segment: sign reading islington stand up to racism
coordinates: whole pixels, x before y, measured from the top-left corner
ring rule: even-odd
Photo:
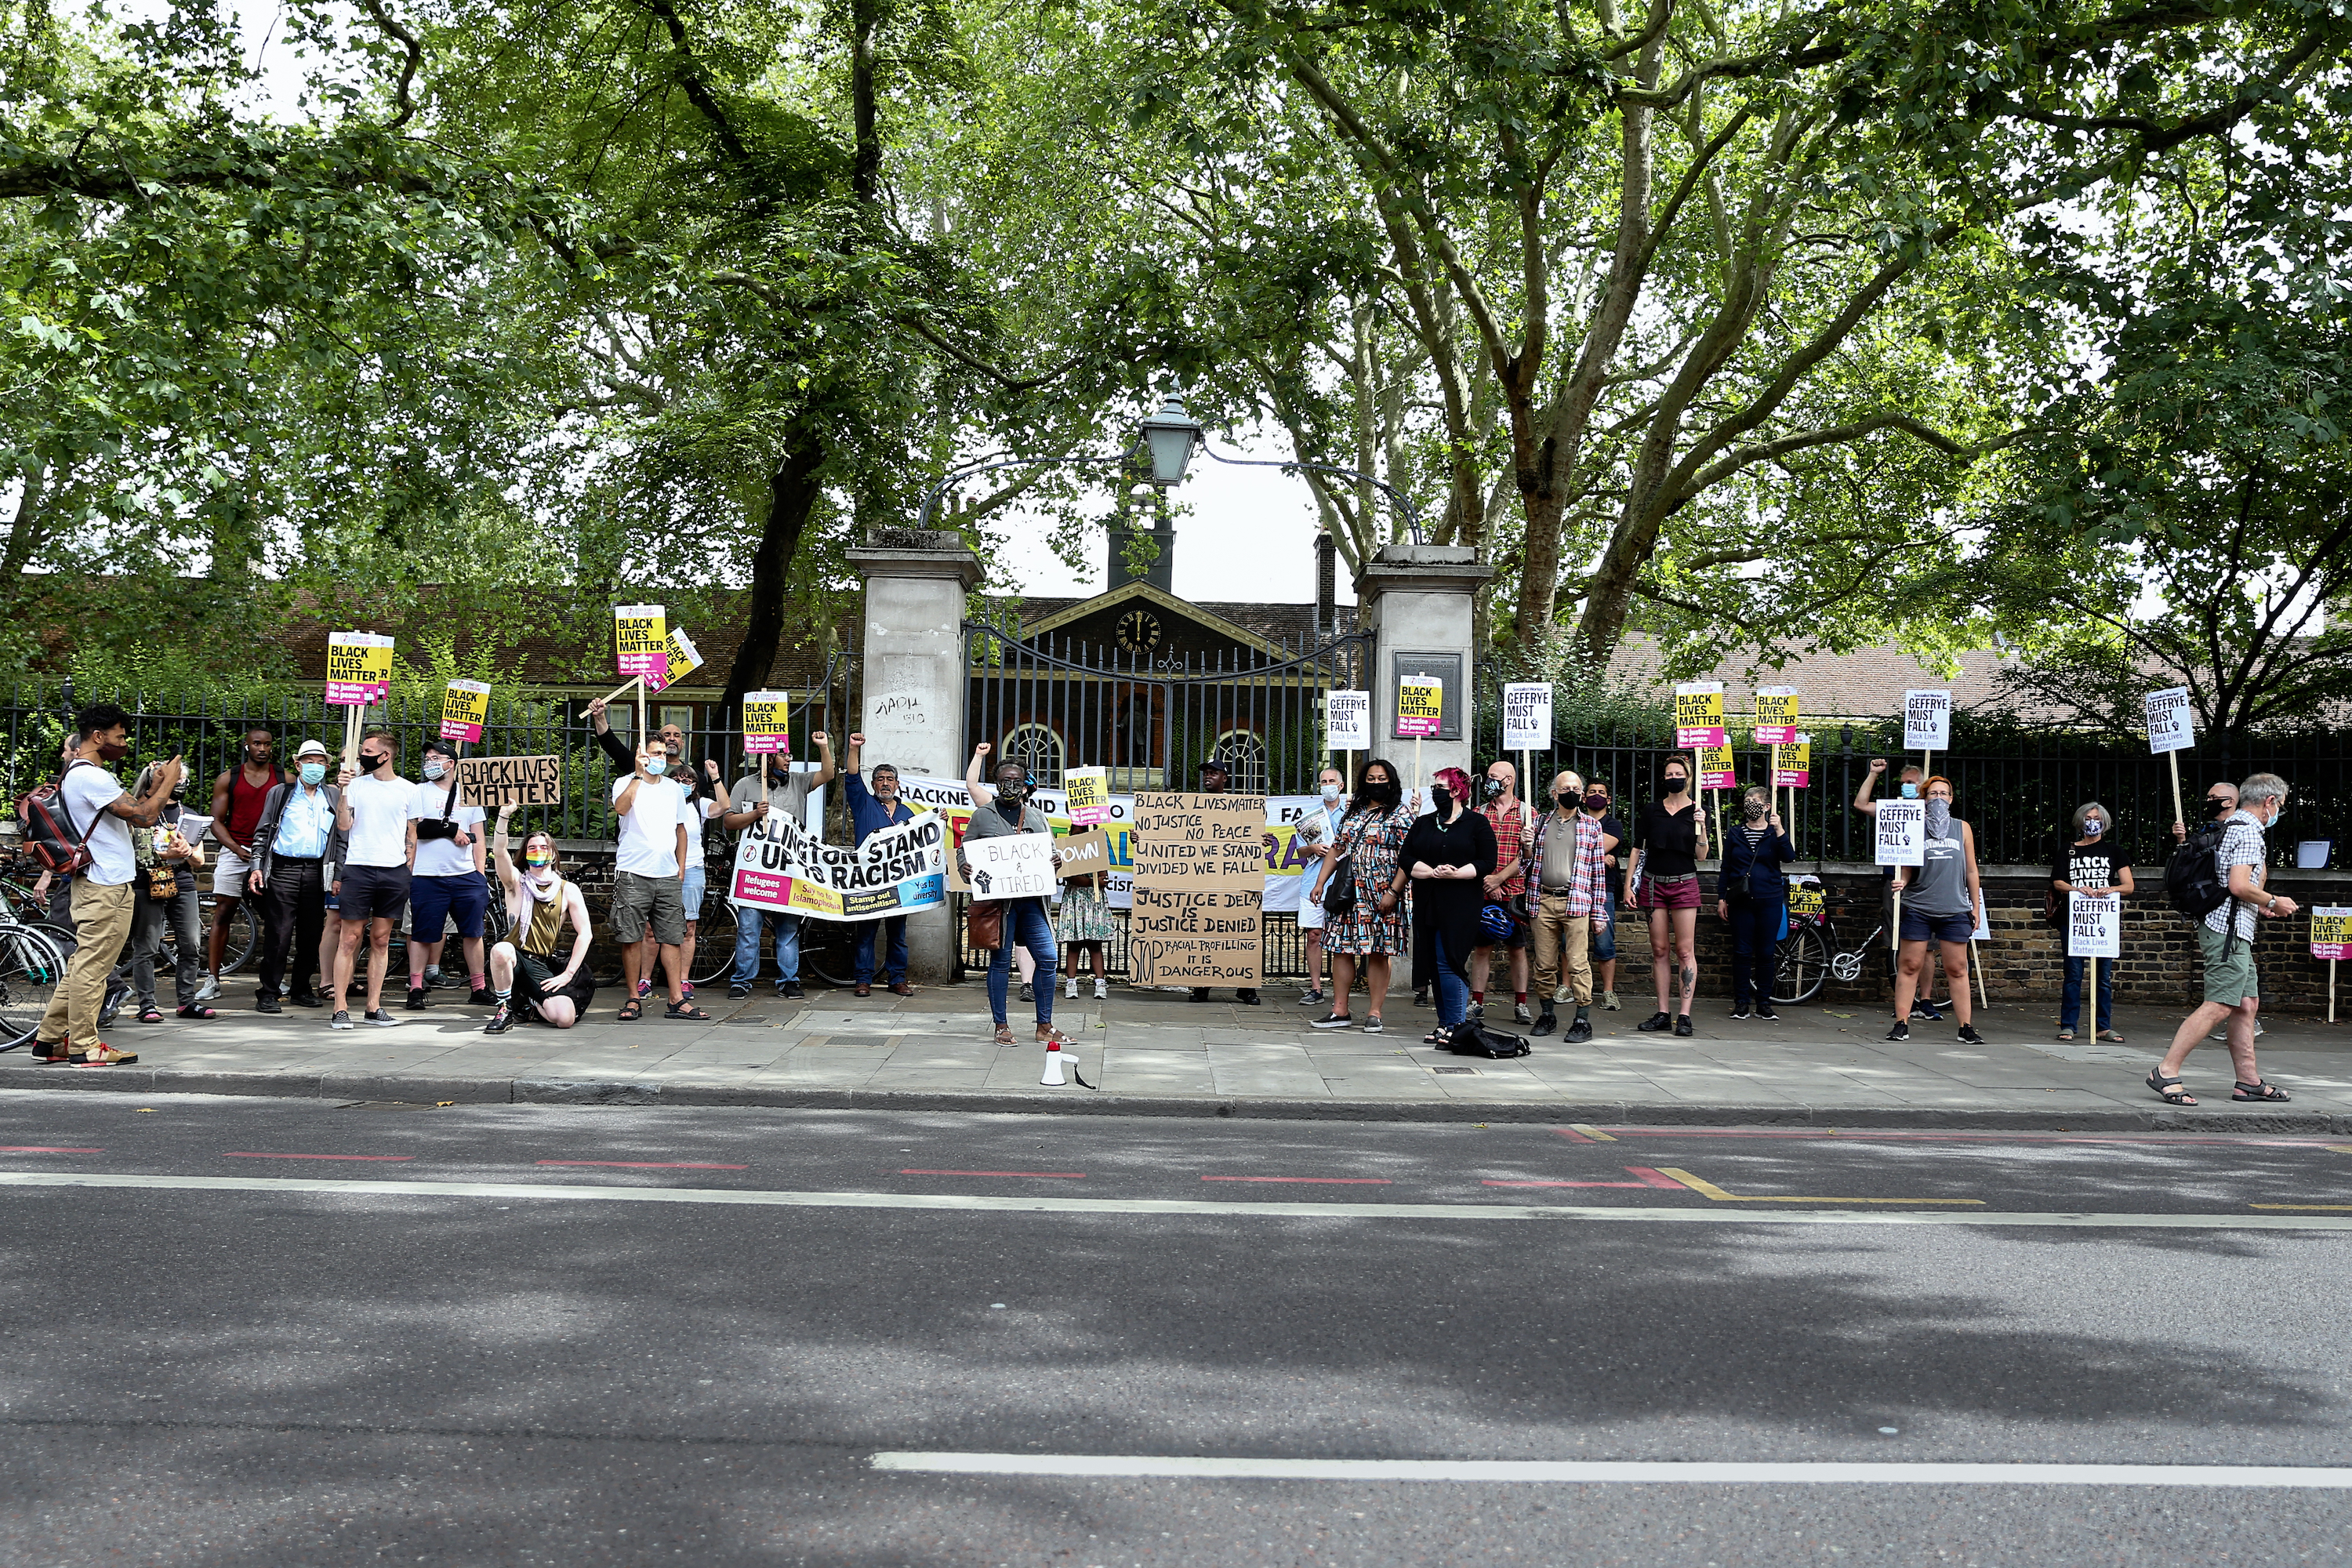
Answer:
[[[787,816],[770,814],[761,832],[746,832],[739,843],[729,893],[733,901],[776,911],[844,921],[884,919],[943,906],[946,897],[944,866],[947,824],[939,813],[926,810],[908,822],[878,830],[855,849],[831,846]]]

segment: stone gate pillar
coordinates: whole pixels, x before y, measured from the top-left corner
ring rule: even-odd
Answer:
[[[1426,784],[1426,773],[1450,764],[1474,773],[1475,671],[1473,665],[1474,596],[1494,574],[1472,547],[1398,544],[1386,545],[1361,570],[1356,578],[1360,627],[1373,634],[1372,667],[1370,674],[1374,752],[1394,761],[1407,791]],[[1422,777],[1412,777],[1414,742],[1395,737],[1395,709],[1401,676],[1435,674],[1444,682],[1444,721],[1440,737],[1421,742]]]
[[[862,679],[866,769],[887,761],[902,773],[961,778],[966,759],[962,752],[966,676],[961,629],[968,593],[984,575],[981,562],[957,532],[896,528],[878,532],[874,543],[846,552],[865,581],[865,606]],[[909,977],[919,984],[946,984],[951,976],[956,947],[950,910],[940,910],[908,916]]]

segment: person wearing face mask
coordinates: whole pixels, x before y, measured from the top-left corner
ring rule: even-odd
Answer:
[[[174,982],[178,1017],[188,1020],[210,1020],[216,1012],[198,999],[204,953],[196,873],[205,868],[202,847],[189,841],[183,831],[184,805],[176,796],[165,804],[156,826],[132,835],[139,869],[130,951],[113,979],[132,988],[137,1000],[136,1020],[142,1024],[161,1024],[165,1018],[157,1003],[155,966],[167,926],[174,936]],[[152,767],[142,773],[132,787],[135,795],[148,794],[154,772]]]
[[[492,1005],[484,965],[483,937],[488,898],[482,826],[487,815],[480,806],[458,803],[457,751],[451,743],[435,738],[424,745],[420,780],[412,790],[408,809],[413,869],[411,884],[412,919],[407,950],[410,971],[407,1009],[421,1010],[427,1005],[427,973],[440,963],[446,926],[454,918],[467,967],[470,1005]]]
[[[1732,929],[1732,1019],[1744,1019],[1751,1016],[1778,1022],[1771,1002],[1777,944],[1787,904],[1787,882],[1782,867],[1798,856],[1773,807],[1771,789],[1751,785],[1742,793],[1742,821],[1726,835],[1718,878],[1717,913]]]
[[[657,961],[667,971],[667,1019],[702,1022],[709,1016],[685,997],[681,985],[685,929],[683,885],[688,857],[699,849],[700,815],[687,787],[669,776],[670,759],[666,745],[657,741],[638,750],[636,771],[613,784],[613,808],[619,826],[612,908],[613,926],[623,953],[625,997],[616,1019],[630,1023],[643,1017],[646,999],[636,994],[639,977],[652,975]]]
[[[286,773],[275,764],[275,737],[268,728],[255,725],[244,732],[240,763],[223,771],[215,781],[211,801],[212,836],[219,848],[214,866],[215,911],[206,951],[206,977],[194,1000],[202,1004],[221,995],[219,975],[230,928],[238,903],[246,895],[257,854],[254,837],[268,793],[286,781]]]
[[[1590,1011],[1593,994],[1591,938],[1608,915],[1607,859],[1619,844],[1606,830],[1583,782],[1574,772],[1562,771],[1552,781],[1553,807],[1538,825],[1530,854],[1537,887],[1534,918],[1535,987],[1541,1006],[1532,1032],[1544,1037],[1557,1029],[1556,1006],[1564,991],[1573,997],[1577,1010],[1563,1041],[1576,1045],[1591,1039]]]
[[[326,868],[341,849],[336,823],[341,789],[329,781],[330,753],[324,743],[312,739],[300,744],[290,777],[269,790],[250,839],[255,852],[247,882],[248,895],[258,900],[260,963],[256,1007],[262,1014],[279,1014],[281,984],[291,966],[295,984],[287,999],[305,1007],[324,1005],[313,970],[320,965],[327,916]],[[331,984],[332,972],[331,953],[320,971]]]
[[[1512,916],[1512,934],[1498,941],[1479,931],[1479,944],[1469,959],[1470,1006],[1482,1016],[1492,952],[1498,945],[1506,951],[1513,992],[1515,1022],[1532,1022],[1528,1004],[1529,923],[1521,911],[1525,905],[1526,868],[1532,852],[1534,823],[1517,795],[1517,767],[1506,759],[1491,763],[1478,783],[1480,813],[1486,818],[1495,837],[1500,865],[1484,879],[1486,902],[1502,906]]]
[[[729,807],[717,818],[729,833],[761,832],[772,814],[805,826],[812,794],[834,781],[838,773],[827,732],[816,730],[809,737],[817,749],[821,764],[814,773],[793,773],[787,756],[763,753],[730,791]],[[737,942],[730,987],[730,998],[748,998],[760,973],[763,927],[773,926],[777,997],[792,1001],[805,998],[800,977],[801,917],[736,902]]]
[[[1597,820],[1602,833],[1612,843],[1604,860],[1608,893],[1601,908],[1595,911],[1589,955],[1594,969],[1594,985],[1602,1011],[1619,1011],[1621,1005],[1615,988],[1618,964],[1615,929],[1618,909],[1623,895],[1625,847],[1631,836],[1624,823],[1612,814],[1610,790],[1605,781],[1596,777],[1584,781],[1583,810]]]
[[[2074,845],[2061,849],[2052,870],[2063,932],[2068,894],[2131,896],[2134,890],[2133,870],[2114,840],[2112,814],[2100,803],[2091,801],[2074,814]],[[2064,1042],[2075,1039],[2081,1011],[2084,960],[2070,953],[2065,956],[2062,1013],[2057,1038]],[[2095,1002],[2095,1037],[2122,1044],[2125,1037],[2112,1027],[2114,963],[2101,963]]]
[[[2200,826],[2225,825],[2239,808],[2239,792],[2237,784],[2227,781],[2218,781],[2210,787],[2204,799],[2205,818]],[[2189,830],[2185,824],[2176,821],[2171,826],[2176,844],[2185,843]],[[2227,1038],[2228,1028],[2226,1023],[2211,1034],[2210,1038],[2218,1042]],[[2266,1033],[2266,1028],[2257,1014],[2252,1031],[2257,1037]],[[2256,982],[2259,986],[2260,976],[2257,972]]]
[[[1872,759],[1853,798],[1853,808],[1866,816],[1874,817],[1879,803],[1872,797],[1889,765],[1885,758]],[[1937,973],[1937,966],[1928,965],[1920,977],[1920,990],[1913,1008],[1913,1017],[1931,1021],[1941,1021],[1942,1014],[1932,998]],[[1906,800],[1919,799],[1922,794],[1923,770],[1916,764],[1906,764],[1896,773],[1895,797]],[[1891,927],[1894,920],[1893,889],[1896,868],[1882,867],[1882,929]],[[1885,960],[1890,986],[1895,979],[1899,965],[1895,952],[1888,950]]]
[[[1638,836],[1629,876],[1628,902],[1648,912],[1658,1011],[1636,1027],[1652,1032],[1670,1029],[1680,1037],[1695,1033],[1690,1013],[1697,984],[1696,922],[1700,896],[1697,861],[1708,858],[1706,820],[1692,792],[1693,763],[1687,752],[1670,753],[1661,768],[1661,799],[1645,805],[1638,818]]]
[[[1971,997],[1968,983],[1969,944],[1982,896],[1972,827],[1950,814],[1955,793],[1949,781],[1937,774],[1926,780],[1925,861],[1919,868],[1896,867],[1895,888],[1905,890],[1895,1004],[1895,1022],[1885,1038],[1892,1043],[1908,1040],[1911,1003],[1931,942],[1937,944],[1958,1025],[1957,1040],[1970,1045],[1984,1043],[1971,1023]]]
[[[530,1016],[558,1029],[571,1028],[585,1016],[596,988],[588,963],[593,931],[586,904],[577,886],[560,875],[554,841],[543,829],[525,835],[520,870],[508,851],[509,826],[515,807],[510,802],[501,806],[493,838],[495,860],[507,904],[510,938],[497,944],[488,957],[495,1007],[482,1032],[500,1035]]]
[[[389,731],[375,729],[363,733],[358,750],[359,773],[339,794],[336,825],[347,842],[335,890],[343,929],[336,955],[330,1027],[344,1031],[353,1026],[346,1004],[362,936],[371,948],[363,1020],[377,1026],[394,1026],[398,1021],[382,1006],[391,931],[404,910],[410,895],[413,848],[408,828],[408,809],[415,785],[396,776],[396,741]]]
[[[1351,873],[1357,885],[1352,904],[1342,913],[1327,918],[1323,943],[1331,962],[1330,1012],[1309,1025],[1320,1030],[1350,1027],[1349,996],[1360,964],[1366,978],[1369,1008],[1361,1027],[1368,1034],[1383,1030],[1381,1012],[1391,978],[1391,960],[1407,942],[1401,895],[1394,887],[1399,856],[1414,819],[1403,798],[1398,773],[1386,759],[1373,758],[1359,773],[1357,787],[1334,837],[1323,848],[1321,868],[1309,897],[1318,905],[1328,901],[1332,876]]]
[[[1298,928],[1304,934],[1307,984],[1299,1000],[1301,1005],[1318,1005],[1325,1001],[1324,979],[1326,962],[1324,943],[1325,912],[1312,894],[1325,867],[1320,850],[1332,842],[1347,810],[1341,770],[1327,766],[1318,774],[1318,803],[1307,809],[1294,829],[1294,843],[1304,862],[1299,876]]]
[[[870,786],[862,773],[863,733],[853,733],[847,740],[843,785],[856,844],[862,846],[874,833],[912,820],[916,813],[898,796],[899,780],[896,767],[887,763],[877,764],[872,771]],[[901,996],[914,994],[907,980],[908,956],[905,915],[884,920],[860,922],[856,962],[855,995],[870,996],[877,945],[884,950],[887,990]]]
[[[994,1026],[993,1043],[1006,1047],[1017,1044],[1008,1019],[1013,948],[1016,943],[1027,949],[1035,963],[1033,999],[1036,1043],[1068,1042],[1052,1024],[1059,952],[1055,936],[1042,897],[1003,900],[1003,939],[993,952],[987,982]],[[975,805],[964,829],[963,839],[1031,833],[1052,835],[1051,824],[1041,809],[1030,803],[1031,783],[1026,766],[1013,760],[1002,761],[993,770],[993,784],[982,778],[982,766],[992,747],[983,742],[976,746],[964,775]],[[971,868],[959,843],[957,852],[961,867],[968,881]]]
[[[2286,783],[2275,774],[2255,773],[2241,784],[2214,856],[2214,873],[2226,895],[2194,928],[2202,961],[2203,1001],[2182,1023],[2162,1062],[2147,1075],[2147,1085],[2169,1105],[2188,1107],[2200,1103],[2182,1086],[2179,1075],[2188,1055],[2216,1024],[2223,1024],[2236,1075],[2233,1101],[2287,1102],[2289,1095],[2263,1078],[2256,1060],[2255,1036],[2261,997],[2253,951],[2258,920],[2291,916],[2300,910],[2296,900],[2264,890],[2268,855],[2263,834],[2277,821],[2289,795]]]
[[[1412,924],[1416,973],[1432,977],[1437,1001],[1437,1026],[1423,1042],[1443,1047],[1467,1015],[1470,1003],[1469,958],[1479,938],[1486,879],[1494,873],[1499,858],[1493,829],[1483,814],[1468,808],[1471,783],[1463,770],[1448,767],[1433,775],[1433,813],[1415,818],[1402,847],[1391,887],[1401,894],[1408,878],[1415,884]]]

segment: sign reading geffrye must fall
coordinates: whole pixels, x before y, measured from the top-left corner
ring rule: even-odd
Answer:
[[[1129,962],[1133,984],[1256,986],[1262,978],[1262,900],[1265,877],[1265,798],[1257,795],[1139,792],[1135,798],[1133,905],[1130,913]]]

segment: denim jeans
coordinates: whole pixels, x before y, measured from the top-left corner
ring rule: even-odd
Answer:
[[[2085,959],[2069,955],[2064,961],[2064,975],[2060,1027],[2071,1030],[2078,1027],[2082,1008]],[[2116,960],[2102,960],[2099,966],[2097,994],[2098,1029],[2111,1028]]]
[[[735,907],[738,927],[732,984],[749,986],[757,980],[760,965],[762,925],[772,922],[776,931],[774,944],[777,968],[782,982],[799,981],[801,917],[738,903]]]
[[[885,972],[889,984],[900,984],[906,980],[908,958],[906,932],[906,916],[862,922],[856,956],[855,980],[859,984],[869,984],[875,977],[875,956],[877,943],[885,949]]]
[[[115,972],[115,980],[133,985],[141,1007],[154,1006],[156,1000],[156,969],[167,921],[176,938],[173,975],[178,1005],[191,1005],[203,978],[205,952],[197,890],[193,887],[163,901],[147,897],[143,877],[136,881],[137,894],[133,910],[130,952]]]
[[[1026,947],[1035,963],[1034,991],[1035,1017],[1038,1026],[1051,1025],[1058,952],[1053,928],[1041,898],[1027,898],[1005,901],[1003,943],[995,949],[988,973],[988,988],[994,1023],[1002,1026],[1008,1022],[1008,993],[1013,945]]]
[[[1469,1005],[1469,989],[1466,978],[1456,971],[1449,961],[1442,931],[1431,932],[1434,957],[1433,982],[1435,990],[1437,1023],[1440,1027],[1452,1028],[1466,1017]]]
[[[1732,936],[1731,979],[1732,999],[1736,1007],[1756,1003],[1769,1005],[1776,971],[1777,943],[1785,905],[1779,900],[1768,901],[1752,899],[1729,902],[1729,921]]]
[[[1605,914],[1605,920],[1594,925],[1591,933],[1588,955],[1590,963],[1594,965],[1612,961],[1617,957],[1615,932],[1617,908],[1614,900],[1604,896],[1601,900],[1597,913]]]

